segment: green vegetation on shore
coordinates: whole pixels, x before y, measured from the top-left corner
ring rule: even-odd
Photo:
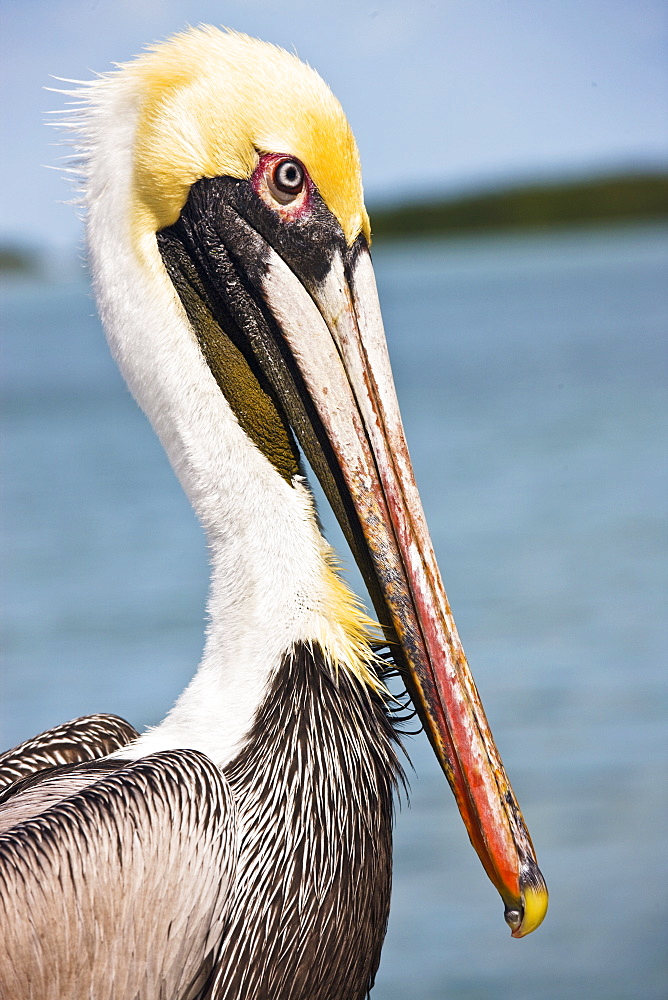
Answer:
[[[36,251],[25,247],[8,244],[1,244],[0,249],[0,273],[11,274],[23,276],[35,276],[40,273],[41,265],[40,254]]]
[[[592,223],[656,220],[668,217],[668,173],[637,173],[568,182],[537,184],[450,198],[408,201],[398,206],[380,206],[370,210],[373,238],[379,240],[434,236],[454,232],[543,228]]]

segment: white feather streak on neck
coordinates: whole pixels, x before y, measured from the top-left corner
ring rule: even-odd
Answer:
[[[146,233],[137,253],[131,241],[131,196],[132,154],[139,96],[133,81],[118,76],[92,85],[82,131],[87,150],[86,183],[87,236],[98,304],[113,353],[135,397],[149,417],[206,532],[212,559],[212,580],[208,606],[210,621],[204,653],[198,672],[164,721],[120,755],[138,757],[157,750],[182,747],[200,749],[221,767],[234,756],[286,651],[296,642],[317,639],[324,633],[323,609],[327,604],[326,544],[318,532],[308,491],[300,482],[288,484],[244,434],[210,372],[160,258],[154,234]]]

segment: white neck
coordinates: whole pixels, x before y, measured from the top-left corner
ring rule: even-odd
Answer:
[[[86,190],[87,234],[98,304],[112,351],[136,399],[148,415],[205,530],[211,552],[212,582],[208,605],[210,623],[203,658],[196,675],[161,725],[142,736],[131,752],[138,757],[154,750],[187,746],[203,751],[222,766],[238,749],[273,676],[293,643],[320,636],[326,585],[325,544],[317,529],[309,492],[301,482],[287,483],[243,432],[210,371],[159,256],[155,235],[148,233],[137,250],[130,236],[132,148],[136,107],[136,94],[115,82],[114,87],[102,84],[92,100],[84,135],[89,141]]]

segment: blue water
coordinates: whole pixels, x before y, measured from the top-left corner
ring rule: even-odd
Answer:
[[[414,767],[410,809],[403,805],[397,818],[393,912],[374,1000],[530,1000],[663,998],[668,991],[666,822],[668,818],[666,645],[667,545],[667,435],[668,230],[652,227],[399,245],[377,249],[375,263],[407,434],[444,579],[488,714],[551,888],[551,907],[544,926],[523,942],[510,940],[497,898],[468,843],[448,789],[422,736],[407,744]],[[149,428],[126,391],[109,358],[86,285],[77,282],[5,284],[2,293],[4,324],[4,652],[2,720],[6,745],[73,716],[100,710],[118,712],[139,726],[159,721],[192,673],[201,649],[207,559],[200,531]]]

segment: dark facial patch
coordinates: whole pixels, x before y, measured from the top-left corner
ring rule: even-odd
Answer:
[[[291,269],[308,288],[319,282],[327,275],[336,252],[346,255],[346,241],[341,227],[315,188],[309,192],[309,209],[293,220],[286,222],[277,211],[272,210],[255,192],[251,183],[235,181],[227,178],[198,181],[191,191],[191,196],[199,197],[199,187],[206,187],[208,198],[225,200],[232,209],[281,256]],[[261,274],[249,272],[251,279],[257,281]],[[232,230],[227,238],[234,240],[236,234]]]
[[[288,481],[300,471],[298,451],[290,427],[301,437],[313,432],[315,413],[305,394],[295,383],[302,382],[260,294],[267,244],[277,250],[294,270],[317,281],[328,271],[335,249],[345,243],[342,230],[315,191],[308,217],[286,224],[257,195],[249,182],[228,178],[212,178],[195,183],[178,222],[157,234],[158,246],[167,269],[185,307],[209,367],[247,434]]]
[[[297,464],[298,460],[293,432],[319,480],[357,562],[381,621],[386,625],[383,598],[360,523],[337,460],[293,355],[261,293],[270,248],[277,252],[311,293],[330,271],[335,254],[341,255],[348,269],[366,243],[362,236],[348,249],[341,228],[316,191],[312,192],[308,211],[287,223],[258,196],[250,182],[225,177],[202,180],[194,184],[178,222],[157,234],[158,245],[167,270],[181,298],[209,366],[246,431],[283,476],[291,480],[295,466],[286,457],[286,440]],[[258,396],[245,399],[245,390],[230,388],[239,371],[229,368],[230,344],[245,363],[244,378],[252,377],[259,393],[266,395],[268,420],[262,429],[252,411]]]
[[[277,459],[278,442],[288,440],[296,458],[292,429],[316,473],[352,547],[358,548],[364,537],[333,452],[293,357],[260,293],[265,271],[268,245],[276,249],[305,284],[316,282],[326,275],[337,247],[345,247],[344,233],[315,191],[309,217],[285,224],[257,195],[249,182],[226,178],[203,179],[194,185],[178,222],[156,234],[162,259],[187,312],[208,363],[221,389],[234,407],[242,426],[286,478],[292,478],[294,465]],[[232,401],[230,384],[236,373],[226,368],[228,351],[217,344],[218,330],[238,351],[261,392],[268,398],[275,419],[269,435],[273,442],[267,451],[260,441],[261,435],[250,412],[252,400],[248,400],[248,418],[238,411],[239,399]]]
[[[246,434],[271,462],[284,479],[289,481],[301,471],[298,449],[289,426],[283,414],[276,406],[269,386],[263,386],[242,352],[226,331],[236,326],[229,314],[224,317],[225,329],[214,318],[209,296],[194,262],[171,228],[158,235],[158,241],[165,264],[185,308],[211,372]]]

